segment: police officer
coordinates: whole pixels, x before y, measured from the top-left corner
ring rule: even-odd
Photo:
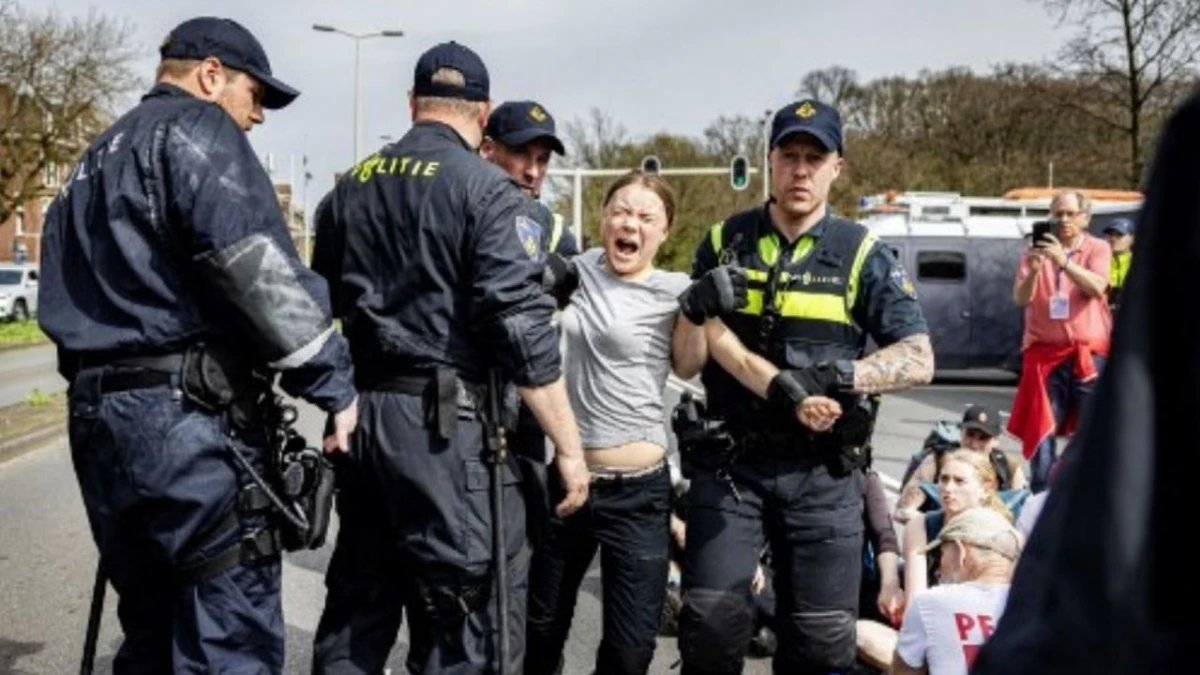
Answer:
[[[762,402],[711,361],[702,372],[709,416],[723,421],[733,441],[729,451],[698,450],[689,458],[688,529],[679,640],[684,674],[740,673],[752,628],[751,584],[764,542],[772,544],[779,622],[774,672],[793,674],[836,672],[853,665],[862,544],[865,445],[873,416],[864,395],[905,388],[932,379],[933,358],[926,327],[910,279],[892,252],[858,224],[830,215],[827,201],[830,189],[843,167],[842,128],[838,111],[818,101],[803,100],[784,107],[774,116],[770,141],[771,198],[766,204],[734,215],[712,227],[694,254],[693,285],[680,297],[682,312],[696,325],[719,315],[744,344],[782,368]],[[868,335],[880,348],[864,357]],[[794,418],[799,403],[803,425]]]
[[[555,120],[543,106],[533,101],[510,101],[497,106],[489,116],[480,150],[482,155],[505,171],[520,187],[525,194],[534,199],[540,199],[541,191],[553,152],[564,157],[566,148],[556,134]],[[560,215],[545,209],[545,216],[553,222],[543,238],[542,251],[569,258],[579,253],[579,248],[574,236]]]
[[[1132,220],[1128,218],[1115,218],[1104,229],[1103,233],[1112,250],[1112,260],[1110,266],[1109,284],[1107,290],[1107,299],[1111,311],[1115,314],[1119,306],[1121,294],[1124,288],[1132,262],[1132,250],[1134,238],[1134,225]]]
[[[555,120],[546,108],[534,101],[513,101],[498,105],[489,116],[480,150],[481,155],[502,169],[530,199],[539,199],[552,154],[565,155],[565,147],[556,134]],[[522,405],[510,441],[523,473],[527,514],[527,533],[534,548],[538,546],[542,530],[549,517],[549,502],[545,463],[547,457],[545,435],[527,406]],[[541,237],[540,248],[543,257],[554,256],[563,261],[580,253],[575,238],[559,214],[550,212],[541,202],[536,202],[542,213],[540,221],[553,223]]]
[[[76,472],[103,570],[120,596],[119,614],[125,637],[114,662],[115,673],[283,672],[284,626],[281,612],[279,538],[268,504],[242,465],[265,467],[266,440],[245,402],[264,390],[247,385],[252,367],[282,370],[281,387],[334,415],[327,447],[346,449],[358,410],[347,343],[333,330],[326,284],[302,264],[286,229],[273,187],[245,134],[264,119],[262,110],[286,107],[299,93],[273,77],[265,51],[249,31],[231,20],[207,17],[182,22],[164,41],[155,85],[134,108],[92,142],[49,210],[43,237],[41,326],[59,347],[59,369],[70,384],[70,443]]]
[[[544,230],[534,205],[500,169],[481,158],[477,152],[489,110],[489,77],[483,61],[471,50],[452,41],[431,48],[417,60],[410,99],[414,125],[404,137],[358,164],[337,184],[318,225],[314,267],[330,281],[336,315],[342,318],[357,368],[364,420],[352,443],[351,462],[343,463],[338,506],[343,525],[327,575],[327,601],[315,639],[314,671],[321,673],[381,673],[405,610],[411,621],[408,666],[413,672],[485,673],[498,670],[489,474],[480,389],[497,366],[516,386],[557,448],[556,464],[569,490],[558,512],[571,513],[586,501],[588,474],[562,379],[552,300],[542,292],[537,246]],[[508,561],[511,640],[509,672],[520,672],[527,561],[515,461],[510,455],[506,471],[503,520]]]

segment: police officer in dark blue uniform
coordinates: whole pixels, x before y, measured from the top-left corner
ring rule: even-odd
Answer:
[[[497,106],[489,116],[480,150],[481,155],[504,170],[526,195],[535,200],[539,199],[552,154],[565,155],[565,147],[556,134],[555,120],[545,107],[534,101],[510,101]],[[527,532],[535,549],[538,545],[542,529],[548,521],[550,508],[546,476],[547,455],[545,435],[529,408],[522,404],[509,444],[517,455],[523,474],[527,515]],[[566,260],[580,253],[575,237],[561,216],[537,202],[541,215],[539,222],[552,223],[543,233],[539,246],[543,258],[553,255],[560,260]]]
[[[477,154],[489,108],[489,77],[482,60],[468,48],[453,42],[434,47],[419,58],[410,95],[414,126],[404,137],[356,165],[335,187],[319,221],[313,267],[330,281],[336,313],[350,342],[363,401],[361,425],[354,438],[349,460],[339,467],[338,511],[342,528],[327,575],[327,601],[315,639],[315,673],[381,673],[397,635],[402,609],[410,618],[409,670],[422,673],[489,673],[499,671],[489,472],[480,394],[491,370],[498,367],[517,388],[557,448],[556,465],[570,489],[558,512],[571,513],[586,501],[588,474],[563,383],[552,299],[542,291],[538,244],[544,228],[534,205],[501,170]],[[524,548],[524,518],[515,460],[510,454],[504,473],[504,523],[511,628],[509,672],[520,672],[528,553]]]
[[[773,671],[797,675],[840,672],[855,661],[855,631],[861,567],[865,450],[873,419],[871,395],[924,383],[932,377],[933,358],[926,326],[907,274],[892,252],[859,224],[830,215],[827,195],[843,164],[842,128],[837,110],[809,99],[782,108],[774,117],[770,143],[771,199],[765,205],[734,215],[713,227],[694,255],[693,286],[681,296],[681,311],[696,325],[718,315],[744,344],[781,368],[764,401],[751,395],[714,362],[703,371],[708,416],[726,431],[720,438],[683,451],[691,478],[679,638],[684,675],[740,673],[753,626],[751,584],[764,543],[770,544],[774,562],[778,642]],[[864,356],[869,336],[880,348]],[[803,424],[794,417],[799,404]]]
[[[480,150],[482,155],[505,171],[520,187],[525,194],[534,199],[540,199],[541,191],[553,152],[564,157],[566,148],[556,134],[555,120],[545,107],[534,101],[510,101],[497,106],[489,116]],[[541,246],[543,251],[567,258],[577,255],[580,251],[574,235],[561,216],[545,209],[546,222],[552,223],[543,236]]]
[[[329,446],[347,447],[357,408],[348,344],[333,330],[326,284],[302,264],[285,226],[273,187],[245,134],[264,119],[262,109],[286,107],[299,93],[273,77],[266,53],[249,31],[231,20],[206,17],[180,23],[163,42],[156,86],[89,147],[48,212],[42,245],[40,325],[59,348],[59,369],[69,383],[70,444],[84,502],[105,573],[120,596],[119,614],[125,638],[114,663],[115,673],[279,673],[284,667],[284,629],[280,593],[280,537],[271,508],[243,465],[266,471],[267,449],[255,402],[266,393],[250,374],[262,365],[281,372],[281,388],[335,414]]]

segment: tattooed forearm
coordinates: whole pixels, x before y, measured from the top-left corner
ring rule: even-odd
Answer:
[[[934,370],[934,358],[929,336],[925,334],[916,334],[903,339],[855,362],[854,379],[854,389],[861,393],[878,393],[899,390],[931,382]]]

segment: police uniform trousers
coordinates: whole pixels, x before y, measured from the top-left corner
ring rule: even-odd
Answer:
[[[337,461],[339,533],[326,577],[327,597],[314,642],[313,673],[381,673],[387,663],[404,614],[408,615],[410,642],[405,665],[414,675],[495,673],[498,622],[492,550],[491,479],[483,427],[474,412],[460,408],[450,439],[441,437],[426,395],[367,390],[360,393],[360,416],[349,454]],[[521,673],[529,553],[525,545],[524,509],[515,459],[511,455],[504,472],[504,519],[509,585],[510,673]]]
[[[763,546],[770,544],[774,568],[775,618],[778,646],[773,663],[774,673],[793,675],[826,674],[853,666],[855,658],[855,624],[860,587],[863,528],[862,509],[865,481],[862,471],[844,472],[817,458],[787,457],[744,457],[724,472],[715,471],[716,463],[702,463],[693,471],[687,504],[687,540],[683,580],[684,604],[680,617],[679,637],[683,675],[741,673],[755,623],[751,585]]]
[[[280,559],[276,552],[197,579],[189,570],[239,545],[242,537],[269,531],[266,512],[247,513],[234,510],[240,489],[251,483],[231,457],[232,447],[261,469],[266,456],[265,442],[231,434],[225,415],[205,412],[182,396],[175,377],[161,386],[123,388],[110,367],[82,369],[73,380],[69,393],[69,436],[73,462],[103,570],[119,596],[118,615],[125,636],[112,665],[116,675],[179,673],[282,673],[284,658],[284,624],[282,616]]]

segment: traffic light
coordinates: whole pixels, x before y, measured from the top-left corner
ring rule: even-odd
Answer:
[[[730,184],[733,189],[739,191],[746,189],[749,183],[749,168],[748,161],[743,155],[737,155],[731,160],[730,171]]]
[[[657,156],[651,155],[646,157],[642,160],[641,167],[642,171],[649,174],[658,174],[660,170],[661,166],[660,160]]]

